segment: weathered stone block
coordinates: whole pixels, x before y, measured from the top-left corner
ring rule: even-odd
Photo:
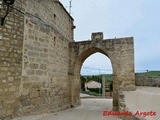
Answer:
[[[30,63],[30,68],[33,69],[38,69],[38,67],[39,65],[35,63]]]
[[[91,39],[94,40],[103,40],[103,33],[102,32],[98,32],[96,33],[92,33]]]

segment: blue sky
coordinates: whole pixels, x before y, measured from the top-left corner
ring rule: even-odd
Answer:
[[[72,15],[75,20],[76,27],[74,36],[76,41],[89,40],[92,32],[103,32],[105,39],[109,38],[120,37],[128,37],[133,36],[135,41],[135,67],[137,72],[143,71],[147,69],[152,70],[160,70],[160,17],[159,13],[160,9],[159,4],[160,6],[160,0],[98,0],[100,1],[94,0],[72,0]],[[89,74],[110,73],[111,71],[111,65],[109,59],[105,56],[101,54],[97,53],[88,58],[84,63],[81,73],[84,74]],[[68,10],[69,0],[60,0]],[[95,68],[95,70],[92,69]]]

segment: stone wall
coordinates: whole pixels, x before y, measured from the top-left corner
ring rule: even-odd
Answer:
[[[134,63],[134,45],[133,41],[134,41],[132,37],[125,38],[109,39],[104,39],[103,41],[101,37],[95,37],[99,39],[94,39],[91,41],[86,41],[76,42],[70,43],[70,57],[72,58],[70,61],[70,78],[72,82],[72,103],[75,105],[79,104],[80,100],[79,98],[80,90],[80,72],[83,62],[91,55],[97,52],[99,52],[107,56],[110,60],[112,64],[113,74],[113,105],[115,109],[118,109],[118,90],[128,90],[130,91],[135,90],[135,82]],[[91,37],[94,38],[94,37],[95,36]]]
[[[118,95],[119,100],[118,98],[119,102],[119,112],[122,113],[128,112],[129,114],[131,111],[132,115],[125,115],[119,116],[124,120],[145,120],[141,117],[137,116],[135,116],[135,111],[133,111],[129,110],[128,106],[126,105],[125,92],[127,91],[118,91],[119,95],[118,93],[119,97]]]
[[[57,0],[16,0],[14,7],[17,8],[10,13],[5,22],[5,25],[0,27],[0,35],[3,37],[0,40],[0,102],[0,119],[31,114],[37,114],[62,110],[80,104],[80,70],[84,60],[92,54],[99,52],[109,57],[112,63],[113,69],[113,103],[114,107],[118,107],[118,90],[135,90],[134,58],[134,44],[133,37],[112,39],[102,40],[103,36],[102,33],[97,33],[101,36],[95,37],[96,34],[92,35],[93,41],[74,42],[73,37],[73,31],[74,27],[73,23],[73,19],[64,8],[62,4]],[[4,14],[5,5],[1,10],[1,18]]]
[[[0,118],[6,117],[10,117],[15,111],[18,105],[18,101],[20,94],[21,75],[22,71],[22,57],[23,41],[24,21],[24,15],[16,11],[12,11],[6,19],[5,24],[4,26],[0,26],[0,36],[2,36],[2,39],[0,39]],[[0,11],[1,17],[5,15],[5,11],[4,10],[5,6],[3,6],[3,7]],[[19,6],[20,5],[17,1],[15,6]]]
[[[136,75],[135,78],[136,82],[136,86],[145,86],[156,87],[160,87],[160,76],[155,77],[157,76],[153,77],[155,76],[140,76]]]
[[[12,118],[12,117],[30,114],[36,114],[48,112],[53,112],[71,107],[71,95],[70,82],[68,78],[69,60],[69,42],[73,42],[73,19],[66,11],[62,5],[59,1],[47,0],[26,0],[16,0],[15,6],[19,11],[14,10],[10,13],[5,22],[5,25],[0,27],[0,35],[2,35],[2,39],[0,41],[0,94],[0,118]],[[4,14],[5,5],[1,10]]]

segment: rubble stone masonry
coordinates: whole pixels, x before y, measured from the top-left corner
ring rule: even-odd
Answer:
[[[135,76],[136,86],[145,86],[156,87],[160,87],[160,76],[143,76],[137,75]]]

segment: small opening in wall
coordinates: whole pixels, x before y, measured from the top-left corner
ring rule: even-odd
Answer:
[[[57,17],[55,13],[54,15],[54,20],[56,23],[56,17]]]
[[[2,0],[0,0],[0,8],[2,8]]]
[[[56,14],[54,14],[54,18],[56,18]]]
[[[4,37],[0,35],[0,40]]]
[[[56,44],[56,37],[54,37],[54,47]]]

